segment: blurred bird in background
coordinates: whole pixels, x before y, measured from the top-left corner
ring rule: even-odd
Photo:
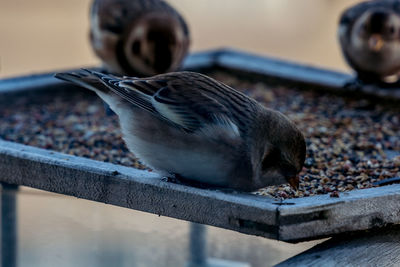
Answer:
[[[178,70],[180,67],[184,58],[187,54],[190,42],[190,36],[188,27],[181,15],[171,6],[166,2],[159,0],[94,0],[91,11],[91,19],[90,38],[92,47],[96,54],[102,61],[106,72],[121,75],[145,77]]]
[[[166,174],[173,174],[186,179],[210,185],[244,191],[251,191],[262,187],[289,182],[296,189],[299,183],[298,174],[301,170],[305,159],[306,147],[303,135],[289,119],[279,112],[264,107],[256,101],[226,85],[202,74],[190,72],[174,72],[147,78],[121,78],[87,70],[82,70],[75,73],[57,73],[56,77],[76,84],[94,91],[106,102],[119,117],[120,124],[127,147],[147,165]]]
[[[357,72],[358,78],[356,82],[360,85],[370,83],[377,84],[381,86],[389,86],[399,80],[400,64],[400,0],[374,0],[360,3],[344,11],[340,19],[340,23],[338,33],[340,43],[344,56],[351,67]],[[398,87],[398,83],[394,84]]]

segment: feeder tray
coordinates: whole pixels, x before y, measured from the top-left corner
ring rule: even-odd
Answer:
[[[369,229],[400,223],[400,209],[398,205],[400,198],[400,184],[340,193],[339,198],[322,195],[294,199],[278,200],[262,196],[240,193],[228,193],[212,190],[201,189],[168,182],[155,173],[70,155],[11,142],[0,140],[0,182],[21,185],[152,213],[233,230],[243,233],[291,242],[311,240],[343,233]],[[368,86],[356,91],[343,90],[343,85],[352,79],[350,75],[257,56],[231,50],[218,50],[194,54],[188,57],[183,68],[187,70],[210,72],[221,70],[245,78],[265,81],[271,84],[297,87],[307,90],[316,90],[349,96],[368,97],[392,103],[400,103],[400,90],[391,90]],[[40,94],[47,94],[50,90],[54,95],[81,89],[53,78],[53,73],[36,75],[0,80],[0,101],[10,102],[14,97],[27,96],[33,101],[40,98]]]

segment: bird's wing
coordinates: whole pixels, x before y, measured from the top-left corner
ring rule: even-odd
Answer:
[[[140,79],[131,79],[127,78],[121,79],[99,73],[93,72],[113,92],[134,105],[152,113],[155,116],[172,124],[177,127],[189,132],[201,131],[216,126],[232,132],[236,135],[240,135],[238,125],[236,125],[227,103],[227,98],[230,98],[231,88],[203,75],[187,72],[178,77],[174,73],[155,76],[150,78]],[[228,87],[226,93],[223,86]],[[203,79],[203,83],[198,81]]]

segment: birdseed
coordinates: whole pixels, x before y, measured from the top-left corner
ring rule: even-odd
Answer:
[[[318,194],[328,194],[332,197],[340,197],[340,192],[374,187],[377,182],[391,178],[400,177],[400,108],[381,104],[376,104],[364,99],[348,99],[328,94],[283,87],[270,87],[265,83],[244,81],[222,72],[215,72],[211,76],[228,84],[254,98],[268,107],[282,112],[295,122],[306,137],[307,155],[304,168],[300,174],[300,188],[294,191],[288,184],[268,187],[258,190],[255,194],[272,196],[280,199],[311,196]],[[98,97],[85,91],[74,91],[70,94],[41,94],[39,99],[32,102],[32,98],[22,97],[0,103],[0,138],[6,140],[106,162],[128,166],[140,169],[148,169],[125,147],[116,115],[106,115],[103,103]]]

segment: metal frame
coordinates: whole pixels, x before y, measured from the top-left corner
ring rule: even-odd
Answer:
[[[97,161],[0,140],[0,182],[31,187],[48,191],[129,208],[203,224],[211,225],[244,233],[290,242],[316,239],[341,233],[368,229],[400,223],[400,185],[393,185],[377,188],[357,190],[341,194],[339,198],[332,198],[326,195],[280,201],[265,197],[241,193],[231,193],[195,188],[167,182],[155,173]],[[351,75],[291,63],[229,50],[218,50],[190,55],[183,68],[188,70],[205,71],[221,69],[251,78],[264,79],[274,83],[293,85],[306,89],[328,90],[338,93],[346,93],[342,85],[351,79]],[[44,90],[72,90],[73,86],[54,79],[50,73],[30,76],[0,80],[0,94],[3,99],[19,95],[33,93],[37,96]],[[369,89],[361,89],[360,93],[383,99],[400,100],[400,90]]]

